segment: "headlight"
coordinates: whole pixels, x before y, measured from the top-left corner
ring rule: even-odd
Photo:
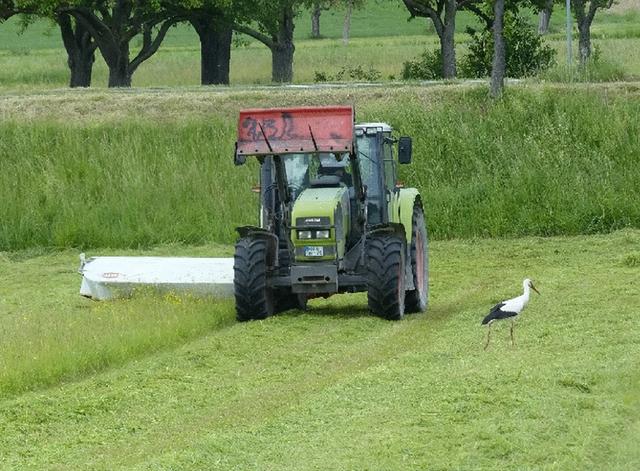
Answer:
[[[303,231],[298,231],[298,239],[311,239],[312,237],[312,231],[305,230]]]
[[[320,230],[316,231],[316,238],[319,239],[328,239],[330,236],[330,231],[328,230]]]

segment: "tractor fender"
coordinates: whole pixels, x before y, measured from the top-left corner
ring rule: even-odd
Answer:
[[[413,281],[411,267],[411,246],[410,239],[407,244],[405,237],[405,227],[400,223],[390,222],[373,226],[368,232],[367,235],[372,235],[386,233],[394,235],[404,242],[403,242],[406,263],[405,264],[405,281],[406,285],[413,289]]]
[[[278,251],[279,241],[276,235],[266,229],[254,226],[241,226],[236,228],[236,230],[241,238],[246,238],[250,237],[263,239],[267,241],[268,255],[267,265],[271,266],[278,266]]]
[[[401,223],[389,222],[372,226],[368,232],[367,231],[368,235],[374,234],[389,233],[393,234],[400,238],[405,238],[405,230]]]
[[[415,188],[407,188],[405,189],[400,189],[393,200],[392,209],[392,220],[399,223],[403,228],[403,233],[408,244],[411,244],[412,234],[412,225],[413,211],[415,204],[423,205],[419,191]]]

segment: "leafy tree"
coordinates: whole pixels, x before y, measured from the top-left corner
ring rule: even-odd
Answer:
[[[440,42],[440,55],[442,59],[442,77],[449,79],[456,77],[456,66],[455,43],[454,39],[456,14],[458,10],[464,10],[472,11],[487,24],[487,28],[491,27],[492,21],[491,17],[478,7],[479,0],[403,0],[404,4],[411,15],[411,19],[417,17],[422,17],[430,19],[439,38]]]
[[[109,68],[109,87],[130,87],[132,76],[140,65],[157,51],[170,27],[183,19],[168,12],[156,1],[134,0],[84,0],[64,1],[50,0],[55,15],[69,15],[91,35]],[[142,45],[138,54],[132,60],[130,56],[130,43],[137,35],[142,35]]]
[[[93,65],[95,61],[95,51],[98,46],[97,42],[93,39],[88,29],[83,23],[78,21],[69,13],[55,13],[55,20],[59,25],[64,46],[67,53],[67,61],[70,72],[70,87],[87,87],[91,86]]]
[[[506,71],[506,46],[503,33],[505,6],[505,0],[494,0],[493,5],[493,35],[494,49],[492,63],[490,82],[490,97],[497,98],[501,96],[504,86],[504,79]]]
[[[517,78],[532,76],[549,67],[553,64],[556,53],[554,49],[545,44],[541,36],[536,33],[534,26],[517,13],[508,10],[505,14],[503,34],[505,41],[506,76]],[[474,77],[487,77],[491,74],[494,51],[492,31],[478,31],[470,30],[471,38],[469,45],[469,53],[462,63],[461,69],[465,76]]]
[[[353,11],[355,8],[359,8],[363,6],[365,2],[364,0],[342,0],[342,3],[338,0],[333,3],[338,4],[343,3],[345,7],[345,14],[343,24],[343,30],[342,37],[344,45],[347,45],[350,37],[351,21]]]
[[[14,14],[23,14],[24,24],[29,25],[37,16],[49,18],[59,25],[63,42],[67,53],[67,61],[71,74],[70,87],[88,87],[91,83],[92,69],[95,58],[96,45],[86,28],[74,20],[70,15],[56,12],[56,8],[63,3],[51,1],[26,0],[4,1],[0,0],[0,6],[11,6],[10,10]]]
[[[581,66],[585,66],[588,62],[592,52],[591,43],[591,26],[597,10],[610,8],[613,4],[613,0],[571,0],[571,4],[574,15],[576,19],[579,35],[579,58]]]
[[[329,1],[325,0],[314,0],[311,5],[311,39],[318,39],[321,37],[320,28],[320,18],[322,11],[328,10],[331,6]]]
[[[343,22],[343,32],[342,36],[343,40],[343,44],[347,45],[349,41],[352,15],[354,9],[360,8],[364,6],[367,0],[312,0],[310,4],[312,15],[312,32],[311,37],[316,39],[320,37],[320,23],[319,23],[321,12],[324,10],[345,7],[345,14]]]
[[[32,14],[34,9],[33,5],[29,2],[25,2],[18,0],[17,1],[11,0],[0,0],[0,23],[16,15],[23,14]]]
[[[246,34],[261,42],[271,50],[272,56],[272,81],[280,83],[291,82],[293,78],[293,57],[295,50],[293,35],[295,26],[294,19],[300,6],[305,4],[305,0],[248,0],[239,8],[237,20],[233,29]]]
[[[0,22],[4,21],[16,14],[14,5],[12,0],[0,0]]]
[[[190,23],[198,35],[201,47],[201,81],[202,85],[221,84],[229,84],[230,61],[233,26],[238,5],[234,5],[241,0],[199,0],[162,0],[161,3],[164,9],[174,15],[183,18]]]
[[[553,10],[554,0],[545,0],[543,5],[539,12],[538,33],[542,35],[548,33],[549,28],[550,20]]]
[[[437,50],[429,51],[430,50],[425,51],[417,58],[415,60],[404,62],[401,77],[405,80],[417,79],[422,80],[435,80],[443,78],[442,71],[443,71],[441,50]]]

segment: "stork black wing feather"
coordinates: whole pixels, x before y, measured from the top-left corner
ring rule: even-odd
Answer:
[[[514,317],[518,315],[518,313],[509,311],[502,311],[500,308],[505,305],[502,303],[497,305],[491,311],[482,321],[482,325],[485,325],[495,320],[500,320],[509,318]]]
[[[501,302],[497,304],[488,312],[493,313],[500,310],[500,308],[504,306],[506,304],[503,302]]]

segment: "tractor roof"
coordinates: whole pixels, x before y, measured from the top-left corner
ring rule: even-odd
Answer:
[[[355,126],[356,129],[377,128],[381,128],[383,133],[384,132],[392,132],[392,129],[390,125],[386,123],[378,122],[375,122],[371,123],[360,123]]]

